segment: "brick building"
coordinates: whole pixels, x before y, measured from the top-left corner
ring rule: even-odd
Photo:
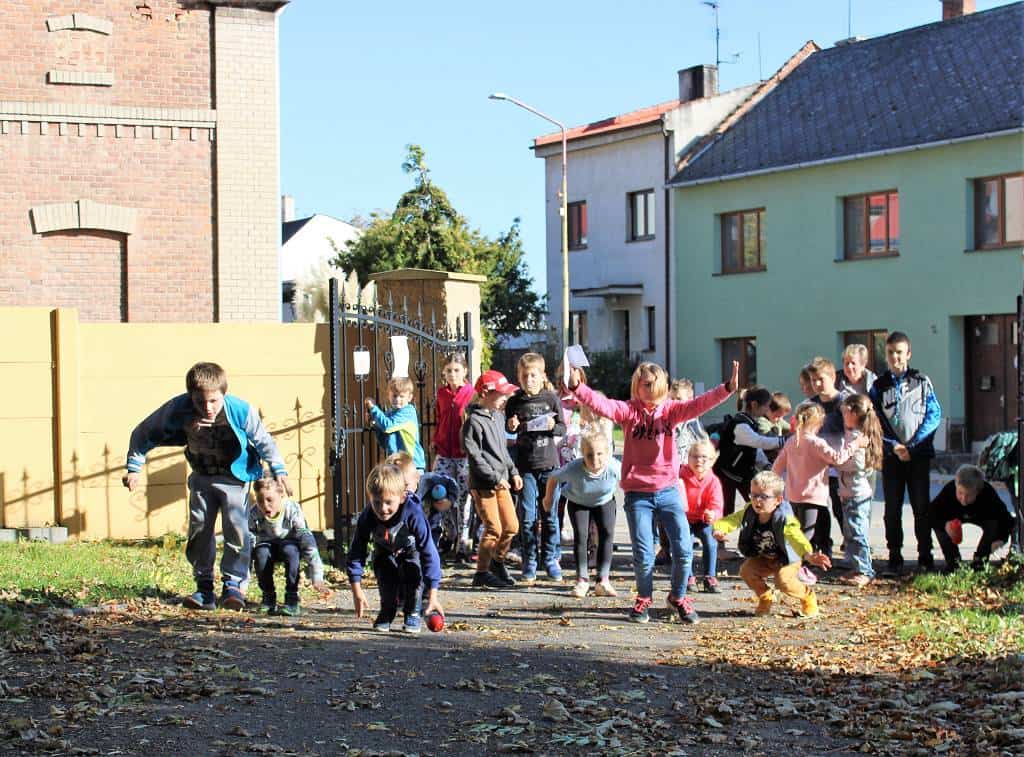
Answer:
[[[277,321],[280,317],[278,263],[279,223],[278,14],[289,0],[5,0],[0,24],[0,172],[0,305],[78,307],[83,321]]]

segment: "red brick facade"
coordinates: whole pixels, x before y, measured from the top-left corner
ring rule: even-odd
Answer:
[[[276,18],[265,2],[194,2],[190,0],[5,0],[0,27],[0,155],[0,306],[58,306],[79,308],[83,321],[199,321],[263,319],[256,306],[236,305],[221,283],[216,219],[219,206],[235,208],[235,182],[218,192],[218,148],[234,151],[241,140],[217,131],[214,22],[238,28],[249,22],[275,25]],[[102,215],[78,216],[76,202],[121,209],[135,220],[130,225],[103,224]],[[46,224],[40,210],[55,205],[72,208],[67,222]],[[246,248],[234,243],[224,259],[246,260]],[[276,154],[273,174],[262,194],[276,198]],[[274,122],[272,137],[276,145],[276,110],[260,122]],[[265,241],[254,254],[261,261],[269,255]],[[276,207],[265,224],[277,225]],[[273,313],[279,309],[279,294],[270,305]]]

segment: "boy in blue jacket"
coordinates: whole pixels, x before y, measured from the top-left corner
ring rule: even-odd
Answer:
[[[426,463],[424,452],[420,442],[420,426],[415,407],[412,403],[413,385],[409,378],[392,378],[388,384],[388,390],[390,409],[384,412],[369,397],[364,401],[369,422],[375,433],[379,444],[387,455],[402,451],[408,452],[413,458],[415,467],[421,472],[425,471]]]
[[[444,613],[437,595],[441,576],[440,560],[419,500],[416,495],[407,491],[405,477],[398,467],[384,463],[371,470],[366,483],[366,492],[370,502],[358,518],[347,562],[347,570],[352,588],[354,608],[357,617],[362,618],[369,602],[361,585],[369,544],[373,543],[373,568],[378,584],[381,607],[373,625],[375,631],[388,632],[401,604],[404,616],[403,632],[415,634],[422,630],[421,615],[422,598],[426,587],[427,606],[423,614]]]
[[[137,488],[147,452],[158,446],[185,446],[185,456],[193,470],[188,479],[189,497],[189,523],[186,556],[192,566],[197,589],[182,602],[186,608],[208,610],[216,609],[213,569],[216,555],[215,526],[217,512],[221,511],[224,546],[220,569],[224,584],[220,606],[230,610],[243,610],[246,601],[240,587],[248,580],[252,546],[248,537],[248,506],[250,482],[263,478],[262,461],[267,460],[274,478],[283,485],[288,495],[292,493],[283,459],[255,409],[240,398],[227,394],[228,385],[225,370],[215,363],[200,362],[192,366],[186,376],[187,393],[174,397],[141,422],[131,434],[123,483],[131,492]]]

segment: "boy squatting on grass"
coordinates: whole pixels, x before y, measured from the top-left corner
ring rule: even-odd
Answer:
[[[249,509],[249,528],[253,545],[253,556],[258,582],[263,595],[259,611],[292,616],[299,615],[299,581],[300,555],[307,561],[309,578],[318,592],[325,593],[323,566],[314,536],[308,528],[300,505],[291,499],[286,499],[283,487],[272,478],[266,477],[253,483],[255,501]],[[286,576],[284,605],[277,605],[274,581],[274,569],[277,564],[284,564]]]
[[[815,617],[818,613],[815,593],[797,579],[802,560],[827,570],[832,564],[826,555],[813,551],[788,503],[783,501],[784,484],[781,478],[773,472],[765,471],[756,475],[751,482],[750,504],[713,524],[713,536],[721,542],[730,531],[740,528],[738,543],[741,552],[747,559],[741,564],[740,575],[759,599],[755,615],[769,615],[775,596],[764,579],[773,575],[776,588],[801,603],[799,613],[800,617]]]
[[[400,605],[404,615],[403,631],[414,634],[422,631],[421,608],[424,587],[427,592],[427,607],[423,614],[444,613],[438,597],[441,574],[440,560],[419,501],[415,494],[408,492],[405,478],[400,469],[393,465],[381,464],[371,470],[366,482],[366,493],[370,503],[359,516],[348,556],[347,569],[351,585],[356,616],[362,618],[369,603],[361,584],[370,541],[374,546],[373,569],[379,588],[381,608],[373,624],[374,631],[388,632]]]
[[[123,485],[133,492],[139,485],[139,475],[149,451],[158,446],[185,446],[185,456],[193,470],[188,479],[189,499],[189,523],[186,556],[192,566],[197,590],[182,602],[186,608],[211,610],[216,608],[213,567],[216,556],[215,525],[217,512],[221,511],[224,546],[220,569],[224,584],[221,600],[222,608],[239,611],[245,607],[245,599],[241,587],[248,580],[251,554],[248,526],[249,482],[263,478],[262,461],[268,461],[273,477],[292,495],[284,462],[273,440],[264,427],[255,408],[239,398],[226,393],[228,386],[225,370],[215,363],[201,362],[191,366],[186,376],[186,393],[172,398],[140,423],[131,434]]]

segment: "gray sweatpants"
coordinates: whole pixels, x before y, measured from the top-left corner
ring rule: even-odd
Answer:
[[[197,584],[201,582],[212,585],[214,564],[216,556],[215,524],[218,511],[222,513],[221,523],[224,540],[222,560],[220,565],[222,580],[241,584],[249,578],[251,547],[248,532],[248,504],[250,483],[240,481],[232,476],[218,475],[211,476],[193,472],[188,478],[189,498],[189,524],[186,556],[192,567]]]

